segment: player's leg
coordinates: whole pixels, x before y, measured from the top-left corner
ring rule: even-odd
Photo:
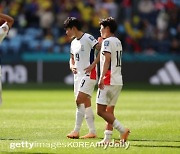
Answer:
[[[76,115],[76,119],[74,131],[79,132],[85,115],[85,101],[87,97],[87,94],[80,92],[79,92],[77,97],[76,100],[77,110]]]
[[[102,117],[105,121],[112,125],[113,125],[113,127],[119,131],[121,135],[121,139],[126,140],[128,135],[129,135],[129,131],[130,133],[129,129],[125,129],[123,125],[116,119],[112,113],[108,113],[106,110],[106,106],[105,105],[97,104],[97,114]]]
[[[76,97],[77,95],[76,100],[77,107],[76,114],[76,119],[74,131],[73,131],[66,137],[72,138],[76,138],[74,137],[76,134],[77,138],[79,138],[79,132],[83,121],[84,115],[89,128],[89,133],[81,138],[95,138],[96,136],[95,128],[94,123],[94,115],[91,106],[91,99],[90,99],[93,92],[96,81],[94,80],[92,80],[85,76],[86,77],[82,77],[79,81],[75,80],[76,81],[74,85],[75,88],[74,89]]]
[[[112,124],[106,123],[106,127],[104,133],[104,137],[102,141],[99,142],[102,143],[106,143],[104,144],[109,143],[111,142],[111,141],[113,130],[113,128]],[[106,108],[106,112],[108,112],[114,114],[114,106],[107,106]]]
[[[79,96],[78,98],[79,92],[79,90],[80,80],[83,78],[77,77],[75,74],[74,79],[74,92],[76,100],[76,115],[75,122],[75,126],[73,131],[66,136],[69,138],[79,138],[79,133],[82,123],[85,113],[85,106],[83,102],[79,103],[81,102],[77,102],[77,100],[80,101]]]
[[[111,141],[113,131],[113,127],[112,124],[108,123],[106,125],[106,129],[104,133],[105,137],[104,135],[104,138],[106,141]],[[106,112],[111,113],[114,115],[114,106],[107,106],[106,111]]]
[[[115,118],[114,117],[112,113],[108,112],[107,112],[106,108],[107,110],[107,106],[108,106],[110,101],[108,93],[109,93],[109,87],[111,86],[105,86],[103,90],[99,89],[98,88],[96,101],[97,103],[97,114],[103,118],[104,120],[110,124],[112,124]]]
[[[66,136],[69,138],[79,138],[79,134],[80,130],[85,114],[85,106],[84,99],[88,96],[86,96],[80,92],[79,91],[76,101],[76,106],[77,104],[76,113],[76,117],[74,130],[69,134]]]
[[[89,129],[89,133],[81,137],[82,139],[91,138],[95,138],[96,136],[96,132],[94,122],[94,115],[91,105],[91,98],[92,97],[88,96],[85,102],[85,119]]]
[[[114,114],[114,106],[107,106],[106,109],[107,112]],[[113,126],[111,124],[107,123],[106,126],[106,130],[114,131],[113,130]]]
[[[130,132],[130,131],[129,129],[124,127],[116,118],[115,121],[113,123],[113,127],[117,129],[120,133],[120,138],[122,141],[126,141]],[[115,109],[115,106],[117,102],[117,101],[122,89],[122,86],[112,86],[112,89],[110,90],[112,98],[111,97],[110,105],[114,106]]]
[[[79,91],[80,96],[81,94],[80,98],[83,99],[79,102],[85,102],[85,119],[89,129],[89,133],[81,137],[82,138],[84,139],[89,138],[95,138],[96,136],[96,134],[94,122],[94,115],[91,105],[91,96],[93,92],[95,84],[96,84],[96,81],[89,78],[89,76],[85,76],[82,80],[81,85]]]
[[[112,125],[115,119],[114,115],[111,113],[106,111],[106,109],[107,105],[97,104],[97,114],[101,117],[107,122]]]
[[[102,97],[108,97],[107,92],[105,93],[104,91],[108,91],[108,94],[110,90],[111,92],[111,96],[110,101],[111,105],[115,105],[117,101],[119,93],[120,93],[122,87],[116,86],[106,86],[104,90],[101,91],[101,94],[98,94],[97,105],[97,114],[102,117],[105,121],[112,125],[113,125],[113,127],[119,131],[121,135],[121,139],[122,139],[126,140],[128,136],[130,131],[128,130],[130,129],[125,129],[123,125],[116,119],[113,113],[110,113],[106,111],[106,107],[108,102],[106,100],[104,104]]]

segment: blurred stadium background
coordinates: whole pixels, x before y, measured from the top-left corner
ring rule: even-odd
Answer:
[[[10,152],[17,153],[73,153],[118,153],[145,154],[160,153],[179,154],[180,148],[179,144],[180,124],[179,112],[180,108],[180,97],[179,93],[180,89],[180,0],[0,0],[0,12],[6,13],[14,18],[15,22],[7,37],[0,46],[0,51],[2,64],[3,102],[0,108],[0,153],[6,153]],[[44,148],[40,147],[29,149],[23,147],[14,149],[9,148],[11,143],[19,143],[23,141],[33,142],[52,143],[60,142],[64,144],[78,141],[66,139],[66,135],[73,128],[75,111],[74,99],[72,87],[66,84],[72,84],[73,78],[68,65],[70,41],[66,36],[63,27],[63,21],[69,16],[74,16],[82,19],[84,26],[84,31],[90,33],[96,37],[99,37],[99,19],[109,16],[116,18],[118,25],[117,35],[122,42],[123,48],[123,62],[122,68],[125,85],[117,104],[116,116],[121,120],[123,124],[131,129],[130,142],[130,147],[127,151],[121,148],[109,148],[105,150],[101,148],[60,148],[54,149],[46,147]],[[86,141],[96,143],[103,137],[104,125],[104,121],[95,114],[95,124],[97,129],[97,133],[99,138]],[[95,100],[96,92],[93,92],[92,105],[95,113]],[[82,135],[88,132],[85,122],[81,132]],[[114,130],[114,139],[119,136],[118,132]],[[77,142],[84,142],[82,139]],[[152,84],[157,86],[149,86]]]
[[[81,19],[84,25],[84,31],[92,34],[97,38],[99,35],[99,19],[109,16],[114,17],[118,23],[117,35],[122,42],[124,51],[123,56],[123,66],[124,82],[138,82],[154,84],[158,85],[162,84],[171,85],[175,84],[180,85],[180,13],[180,0],[52,0],[0,0],[0,12],[6,13],[15,19],[15,23],[8,36],[3,42],[0,47],[0,51],[2,59],[3,68],[2,69],[2,79],[3,83],[26,83],[33,82],[35,83],[56,82],[72,84],[72,76],[68,65],[70,41],[66,36],[63,27],[63,21],[69,16],[74,16]]]

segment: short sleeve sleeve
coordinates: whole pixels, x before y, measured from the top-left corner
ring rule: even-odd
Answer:
[[[88,41],[92,48],[94,48],[97,43],[98,45],[98,41],[91,35],[88,35]]]
[[[105,40],[102,42],[101,51],[105,52],[103,51],[107,52],[110,52],[111,54],[111,50],[110,41],[109,40]]]

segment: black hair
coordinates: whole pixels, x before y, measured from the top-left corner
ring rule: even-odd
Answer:
[[[99,24],[104,26],[104,28],[108,26],[110,29],[111,34],[112,33],[116,33],[115,32],[117,29],[117,24],[114,18],[110,17],[107,18],[103,19],[102,19]]]
[[[65,29],[75,27],[79,30],[81,30],[82,26],[81,22],[76,18],[74,17],[68,17],[64,22],[64,27]]]

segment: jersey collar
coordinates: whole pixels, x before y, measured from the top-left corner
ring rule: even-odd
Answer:
[[[83,33],[81,37],[76,40],[79,40],[83,37],[85,33]]]

